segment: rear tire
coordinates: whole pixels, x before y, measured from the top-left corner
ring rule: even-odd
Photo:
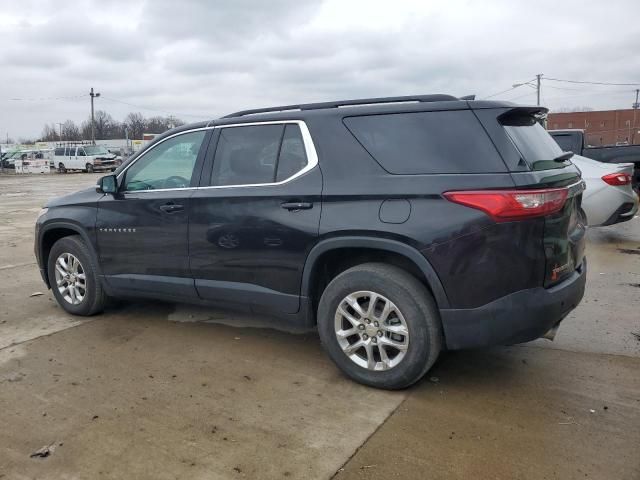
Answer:
[[[378,263],[367,263],[350,268],[333,279],[323,292],[318,309],[318,330],[323,345],[333,362],[348,376],[359,383],[383,389],[400,389],[408,387],[423,377],[436,360],[442,348],[443,335],[439,313],[431,294],[417,279],[404,270],[391,265]],[[373,307],[369,307],[373,298]]]
[[[86,172],[89,173],[94,173],[94,166],[92,164],[88,163],[86,165]]]
[[[87,246],[80,236],[68,236],[57,241],[51,249],[48,260],[48,279],[53,293],[59,305],[68,312],[75,315],[90,316],[102,311],[106,302],[106,295],[97,274],[98,270],[96,263]]]

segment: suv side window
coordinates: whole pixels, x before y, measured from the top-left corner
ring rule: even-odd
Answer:
[[[295,124],[287,124],[285,129],[277,165],[277,170],[276,181],[280,182],[290,177],[302,169],[307,163],[307,158],[303,139],[301,134],[299,125]]]
[[[66,157],[67,156],[71,157],[76,155],[75,154],[76,147],[67,147],[66,153]]]
[[[84,149],[82,147],[78,147],[77,154],[77,156],[86,156]]]
[[[447,174],[470,173],[491,173],[506,172],[506,167],[491,141],[472,111],[468,110],[441,111],[389,114],[350,117],[344,118],[344,124],[375,160],[387,171],[393,174]]]
[[[57,156],[64,156],[64,148],[56,148],[54,152],[54,155]]]
[[[182,134],[161,142],[139,158],[125,173],[125,191],[154,190],[172,188],[184,188],[190,186],[196,160],[206,132],[201,130]]]
[[[259,125],[257,126],[244,126],[221,128],[215,155],[210,185],[216,186],[257,184],[270,183],[274,181],[276,165],[276,160],[283,133],[284,125]]]
[[[242,126],[221,128],[220,134],[214,158],[213,168],[209,185],[216,186],[250,185],[274,183],[285,180],[304,168],[308,162],[305,147],[300,128],[297,124],[268,124],[264,125]]]

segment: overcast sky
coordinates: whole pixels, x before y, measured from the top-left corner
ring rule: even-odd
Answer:
[[[91,86],[103,95],[95,103],[121,121],[129,111],[139,111],[146,116],[173,114],[187,121],[213,118],[243,108],[336,99],[425,93],[476,94],[483,98],[534,78],[538,72],[552,78],[632,83],[640,81],[640,32],[637,0],[600,2],[568,1],[471,1],[333,0],[310,2],[299,0],[174,1],[94,0],[1,0],[0,5],[0,137],[38,137],[44,123],[86,120],[90,110],[88,93]],[[547,81],[543,82],[542,103],[552,108],[587,106],[595,109],[630,108],[635,86],[592,86]],[[495,97],[525,103],[535,103],[535,89],[524,86]]]

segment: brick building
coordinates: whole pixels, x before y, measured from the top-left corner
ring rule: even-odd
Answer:
[[[559,113],[549,113],[547,119],[547,126],[548,130],[559,129],[581,129],[585,130],[588,144],[595,146],[623,144],[624,143],[640,145],[640,111],[635,109],[594,111]]]

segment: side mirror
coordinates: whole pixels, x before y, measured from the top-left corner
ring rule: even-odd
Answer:
[[[96,190],[98,193],[109,194],[113,194],[117,193],[118,188],[117,179],[116,175],[106,175],[108,176],[101,177],[98,182]]]

